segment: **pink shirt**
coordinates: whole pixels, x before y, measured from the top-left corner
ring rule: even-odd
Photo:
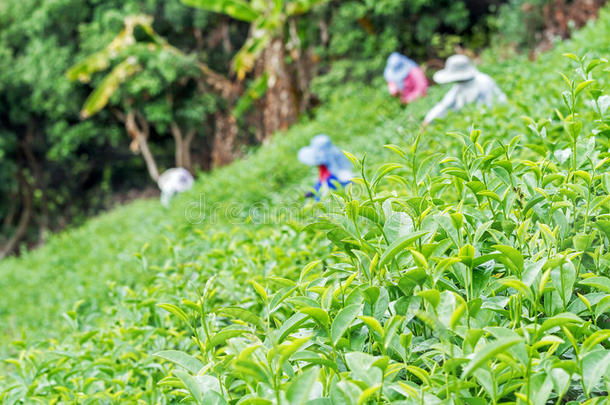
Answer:
[[[418,66],[411,69],[409,75],[404,80],[404,84],[402,92],[394,82],[388,82],[389,91],[392,96],[396,96],[400,93],[402,103],[406,104],[426,94],[428,86],[427,80],[422,70]]]

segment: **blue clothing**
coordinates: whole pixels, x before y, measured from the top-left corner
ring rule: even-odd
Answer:
[[[351,183],[351,180],[345,181],[340,181],[336,176],[331,174],[329,178],[325,180],[319,180],[314,187],[316,191],[314,195],[315,201],[319,201],[322,194],[321,191],[322,187],[325,186],[330,190],[335,190],[337,189],[336,185],[337,183],[344,187]]]

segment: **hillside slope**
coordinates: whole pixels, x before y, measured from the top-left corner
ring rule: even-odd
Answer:
[[[81,403],[173,403],[189,391],[198,398],[190,376],[152,354],[167,349],[183,351],[161,354],[196,375],[203,362],[211,366],[195,383],[234,398],[251,398],[254,403],[280,403],[295,375],[308,377],[302,370],[323,370],[328,382],[321,390],[326,394],[338,386],[347,404],[371,394],[364,387],[378,387],[378,400],[393,400],[402,390],[410,401],[442,403],[445,394],[469,398],[480,392],[489,404],[523,389],[529,399],[532,361],[526,372],[502,358],[504,368],[520,378],[514,387],[495,388],[483,372],[464,368],[462,376],[471,380],[451,394],[438,386],[459,386],[456,370],[475,356],[480,366],[511,343],[521,356],[521,336],[515,323],[554,319],[543,326],[553,333],[562,325],[574,326],[588,316],[576,293],[595,305],[603,299],[599,291],[571,290],[529,308],[527,289],[519,284],[525,264],[534,266],[538,259],[566,253],[562,241],[572,250],[574,237],[557,237],[582,224],[582,203],[574,215],[541,212],[539,192],[562,194],[554,188],[559,179],[587,178],[587,161],[574,161],[582,174],[555,159],[553,151],[570,147],[567,127],[558,119],[567,113],[561,102],[566,85],[559,72],[578,78],[574,61],[561,55],[566,51],[598,58],[610,54],[610,13],[605,9],[598,21],[532,64],[520,56],[503,59],[496,54],[487,55],[481,69],[495,77],[511,101],[489,111],[469,108],[435,124],[418,137],[418,122],[446,88],[433,88],[429,97],[403,109],[388,100],[381,85],[376,90],[355,84],[338,90],[332,100],[317,112],[315,119],[301,123],[242,161],[201,177],[193,191],[178,198],[167,211],[155,201],[139,201],[88,222],[85,226],[57,235],[43,248],[0,264],[0,316],[7,341],[25,331],[27,340],[14,345],[20,355],[7,363],[2,398],[6,403],[55,401]],[[370,180],[380,164],[397,158],[384,144],[402,145],[407,162],[383,168],[397,172],[369,190],[355,184],[352,195],[336,199],[337,206],[304,204],[301,196],[312,176],[309,169],[296,163],[296,150],[319,132],[326,132],[355,156],[367,155],[366,176]],[[596,129],[598,150],[589,159],[604,159],[608,143],[593,104],[580,101],[572,107],[581,110],[583,141]],[[495,275],[473,281],[458,273],[467,256],[473,258],[496,258]],[[434,231],[422,222],[420,230],[435,234],[424,244],[392,244],[430,211],[440,223]],[[401,357],[416,377],[384,386],[373,369],[396,363]],[[405,279],[403,270],[436,268],[438,263],[456,267],[455,274],[424,281]],[[570,387],[571,398],[587,398],[604,390],[583,374],[581,388]],[[480,348],[467,334],[463,311],[468,312],[467,330],[494,326],[485,336],[499,338]],[[528,245],[518,241],[516,227],[535,220],[541,224]],[[607,60],[595,69],[595,87],[604,93],[610,80]],[[544,185],[533,180],[524,167],[555,171]],[[478,136],[470,127],[481,129],[480,147],[492,156],[469,160]],[[585,354],[591,364],[606,353],[598,348],[600,333],[587,342],[598,349]],[[604,278],[608,268],[579,260],[592,276]],[[434,366],[437,357],[459,349],[451,366]],[[481,182],[476,170],[506,154]],[[542,126],[521,118],[552,119],[543,137],[539,136]],[[289,365],[285,362],[304,344],[303,335],[313,342]],[[492,186],[476,198],[466,192],[486,182]],[[349,381],[333,382],[334,363],[338,375],[352,369]],[[547,341],[569,352],[567,336]],[[608,210],[601,191],[595,206],[601,216]],[[472,228],[454,233],[449,227],[468,222]],[[345,330],[329,322],[346,317]],[[522,330],[536,331],[540,325],[527,322]],[[416,383],[426,380],[427,388],[420,396]],[[192,210],[202,201],[205,217]],[[556,384],[541,374],[539,385]],[[370,375],[357,374],[358,364],[370,371]],[[578,334],[581,343],[596,332]],[[206,400],[196,399],[198,403],[213,403],[215,393]],[[406,332],[394,336],[400,321]],[[317,224],[301,232],[302,225],[311,221]],[[418,301],[407,301],[401,294],[417,296]],[[460,308],[455,293],[469,304]],[[606,240],[595,239],[605,253]],[[579,153],[588,143],[573,144]],[[557,206],[564,209],[572,195],[568,197]],[[512,257],[507,262],[496,249]],[[331,214],[320,220],[318,211]],[[369,273],[381,262],[379,273]],[[253,358],[238,357],[243,351]],[[381,203],[396,198],[389,206]]]
[[[52,236],[46,245],[17,258],[11,258],[0,262],[0,288],[7,292],[0,297],[0,334],[18,335],[24,328],[26,333],[35,330],[50,332],[61,322],[61,315],[79,299],[86,299],[88,305],[98,308],[107,301],[107,283],[131,284],[141,280],[140,263],[134,255],[147,243],[147,257],[151,263],[163,263],[164,258],[160,251],[164,245],[165,238],[175,232],[185,234],[202,225],[198,213],[190,222],[185,215],[186,209],[203,201],[207,211],[213,211],[217,226],[228,225],[225,211],[229,206],[236,217],[231,221],[243,221],[247,215],[248,207],[277,201],[294,202],[299,199],[314,178],[310,169],[297,162],[295,158],[298,148],[308,143],[309,138],[323,132],[330,134],[344,148],[361,144],[361,150],[366,147],[366,140],[386,118],[398,114],[399,106],[389,104],[384,94],[369,88],[348,87],[339,91],[336,99],[316,112],[316,119],[298,124],[287,133],[279,135],[266,147],[258,150],[243,160],[208,174],[202,174],[191,192],[177,198],[169,209],[165,209],[155,200],[137,201],[88,221],[85,225]]]

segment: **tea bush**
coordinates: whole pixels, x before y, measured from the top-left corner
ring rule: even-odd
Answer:
[[[317,115],[243,161],[201,179],[196,190],[176,201],[171,212],[159,210],[154,202],[138,202],[53,240],[48,247],[2,265],[2,317],[28,330],[28,340],[13,342],[14,355],[3,363],[0,396],[4,403],[90,403],[305,404],[400,403],[405,404],[606,403],[610,381],[610,278],[608,248],[610,234],[608,86],[610,67],[603,57],[609,54],[610,13],[606,8],[598,21],[534,63],[487,54],[484,70],[495,76],[512,101],[488,110],[467,109],[418,132],[418,122],[444,89],[436,87],[428,98],[400,110],[379,91],[346,85]],[[303,204],[299,194],[306,188],[307,169],[294,164],[295,151],[317,132],[327,132],[348,149],[360,176],[353,185],[318,204]],[[204,215],[184,217],[201,195],[205,196]],[[64,311],[64,325],[47,340],[49,328],[59,328],[58,314]],[[65,300],[75,303],[65,310]]]

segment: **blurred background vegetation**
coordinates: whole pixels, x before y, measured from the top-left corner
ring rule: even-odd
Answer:
[[[133,198],[157,195],[154,179],[159,171],[181,165],[195,173],[226,164],[290,125],[329,99],[337,85],[346,81],[377,82],[387,55],[397,49],[420,62],[430,75],[451,54],[459,50],[475,56],[483,47],[500,47],[507,58],[516,52],[528,53],[532,59],[596,15],[603,0],[351,0],[347,1],[293,0],[217,0],[1,0],[0,15],[0,257],[43,243],[47,234],[83,221],[86,217]]]

